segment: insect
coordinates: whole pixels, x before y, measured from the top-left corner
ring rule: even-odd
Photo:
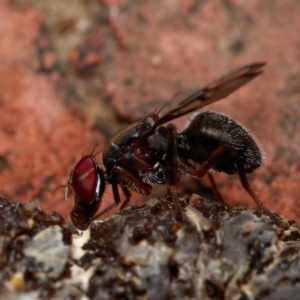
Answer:
[[[232,119],[220,113],[208,111],[202,111],[195,113],[191,120],[183,131],[179,132],[173,124],[163,125],[168,122],[224,98],[263,72],[264,63],[254,63],[235,70],[194,93],[179,103],[177,107],[159,117],[159,111],[148,114],[140,120],[126,127],[113,136],[106,146],[103,152],[103,163],[105,167],[105,172],[98,164],[93,150],[91,154],[85,155],[80,159],[71,172],[66,187],[66,198],[70,198],[72,190],[75,195],[75,204],[70,216],[71,221],[77,228],[84,229],[94,220],[121,203],[118,186],[120,186],[125,196],[120,209],[124,208],[129,202],[131,195],[130,190],[143,195],[150,195],[153,184],[167,184],[172,197],[178,221],[182,221],[182,213],[175,189],[182,176],[190,175],[196,178],[200,178],[207,174],[217,197],[221,200],[221,196],[217,190],[211,171],[223,172],[231,175],[238,173],[242,185],[256,203],[271,219],[275,223],[280,225],[279,220],[263,204],[251,188],[245,174],[252,172],[262,164],[262,155],[259,147],[253,138],[242,126]],[[105,188],[107,184],[111,184],[114,198],[114,203],[95,216],[100,205]]]

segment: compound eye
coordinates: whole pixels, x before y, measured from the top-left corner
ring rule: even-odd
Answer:
[[[99,167],[94,157],[90,155],[86,155],[77,163],[72,174],[71,179],[71,184],[72,188],[75,192],[77,201],[79,201],[81,205],[91,205],[95,201],[101,200],[101,197],[103,193],[105,183],[104,178],[103,171]]]

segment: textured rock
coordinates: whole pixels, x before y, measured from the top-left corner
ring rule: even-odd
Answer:
[[[300,259],[300,228],[292,221],[282,218],[285,229],[280,228],[273,224],[267,216],[243,206],[230,208],[225,204],[208,201],[196,195],[189,198],[181,196],[184,215],[183,223],[177,223],[172,203],[164,199],[153,198],[141,206],[131,206],[104,221],[94,221],[86,231],[80,232],[67,227],[58,214],[47,215],[35,207],[34,202],[25,205],[10,202],[2,197],[0,203],[0,232],[1,266],[0,299],[54,299],[146,299],[297,299],[300,289],[297,283],[300,279],[299,269]]]
[[[68,1],[2,0],[0,4],[0,88],[1,117],[0,122],[0,189],[21,203],[36,198],[46,213],[55,209],[66,217],[71,209],[72,202],[66,203],[62,192],[57,192],[50,202],[54,189],[67,182],[68,173],[84,152],[89,154],[99,140],[98,150],[104,149],[106,141],[122,127],[159,107],[180,91],[180,95],[172,100],[169,107],[178,103],[180,97],[192,89],[197,89],[237,67],[256,61],[267,61],[265,74],[228,98],[206,108],[224,113],[242,123],[259,140],[266,154],[266,165],[258,170],[249,179],[253,188],[269,208],[290,218],[300,221],[298,205],[300,198],[300,164],[299,45],[299,34],[295,28],[300,28],[299,2],[287,0],[245,1],[203,1],[113,0],[93,1],[73,0],[71,8]],[[252,203],[250,197],[246,198],[237,177],[230,178],[217,174],[216,180],[223,198],[231,204]],[[110,187],[102,201],[105,208],[111,198]],[[183,120],[174,121],[179,130],[184,128],[187,117]],[[134,194],[132,203],[141,203],[145,200]],[[208,180],[200,181],[209,188]],[[101,152],[97,158],[101,163]]]

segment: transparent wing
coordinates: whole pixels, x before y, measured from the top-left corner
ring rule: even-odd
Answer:
[[[189,96],[185,99],[179,103],[178,107],[168,112],[161,117],[156,124],[156,128],[161,125],[167,122],[201,108],[207,105],[222,99],[226,97],[242,86],[249,82],[264,71],[263,69],[266,63],[254,63],[249,65],[245,66],[231,72],[219,79],[213,82]]]

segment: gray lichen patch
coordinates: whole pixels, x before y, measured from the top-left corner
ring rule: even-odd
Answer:
[[[24,247],[23,252],[26,257],[32,257],[37,264],[43,264],[43,271],[36,275],[43,276],[46,272],[51,278],[56,278],[60,277],[65,268],[69,254],[69,245],[65,245],[63,241],[63,234],[62,229],[57,225],[53,225],[55,226],[50,226],[36,234],[32,239],[28,240]]]

